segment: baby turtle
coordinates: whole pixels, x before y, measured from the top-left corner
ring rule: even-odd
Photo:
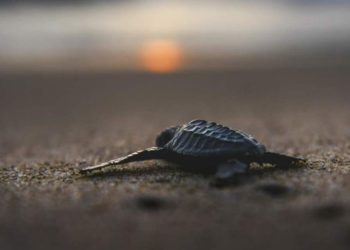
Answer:
[[[283,167],[289,167],[305,160],[272,152],[267,152],[264,146],[251,136],[240,131],[231,129],[213,122],[208,122],[204,120],[194,120],[181,126],[177,126],[166,129],[156,138],[156,147],[149,148],[94,166],[87,167],[82,169],[80,173],[89,173],[97,170],[101,170],[106,167],[137,161],[156,159],[161,159],[176,163],[185,168],[194,168],[198,171],[203,171],[208,168],[216,170],[216,180],[229,180],[238,174],[246,173],[249,168],[250,163],[268,163]]]

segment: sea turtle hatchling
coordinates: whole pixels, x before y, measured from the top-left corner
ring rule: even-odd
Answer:
[[[217,172],[215,176],[217,180],[229,180],[238,174],[247,173],[250,163],[268,163],[282,167],[289,167],[304,161],[303,159],[266,151],[266,147],[251,136],[238,130],[234,130],[216,123],[203,120],[194,120],[181,126],[177,126],[166,129],[156,138],[156,146],[135,152],[126,156],[97,165],[87,167],[82,169],[80,173],[90,173],[96,170],[101,170],[107,167],[137,161],[156,159],[166,160],[175,163],[184,168],[193,168],[198,171],[203,171],[208,168]]]

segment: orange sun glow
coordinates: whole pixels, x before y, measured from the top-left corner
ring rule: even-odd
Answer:
[[[167,73],[176,71],[183,63],[183,53],[179,45],[175,42],[168,40],[156,40],[145,43],[142,47],[140,55],[143,68],[149,71],[157,73]]]

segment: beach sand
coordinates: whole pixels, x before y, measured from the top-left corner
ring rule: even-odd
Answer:
[[[0,249],[12,249],[241,249],[350,249],[350,97],[350,71],[345,69],[282,70],[254,70],[203,72],[188,72],[165,75],[134,73],[78,74],[3,74],[0,78]],[[112,159],[137,150],[153,146],[156,135],[164,128],[198,118],[214,121],[251,134],[273,151],[307,158],[312,163],[307,166],[290,169],[277,169],[270,166],[254,166],[240,184],[221,188],[210,186],[212,176],[180,171],[173,165],[160,161],[139,162],[121,166],[112,173],[89,178],[80,176],[77,170],[85,166]]]

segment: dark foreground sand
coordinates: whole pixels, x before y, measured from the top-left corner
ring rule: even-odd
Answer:
[[[160,76],[123,74],[87,75],[46,75],[0,76],[0,249],[240,249],[350,249],[350,97],[350,70],[283,70],[278,71],[187,73]],[[251,133],[273,150],[305,157],[315,162],[308,167],[286,170],[255,167],[240,185],[220,189],[209,186],[210,176],[182,172],[164,162],[151,161],[124,166],[112,175],[82,179],[76,171],[80,167],[106,160],[152,145],[156,134],[165,127],[184,122],[195,118],[209,119]]]

